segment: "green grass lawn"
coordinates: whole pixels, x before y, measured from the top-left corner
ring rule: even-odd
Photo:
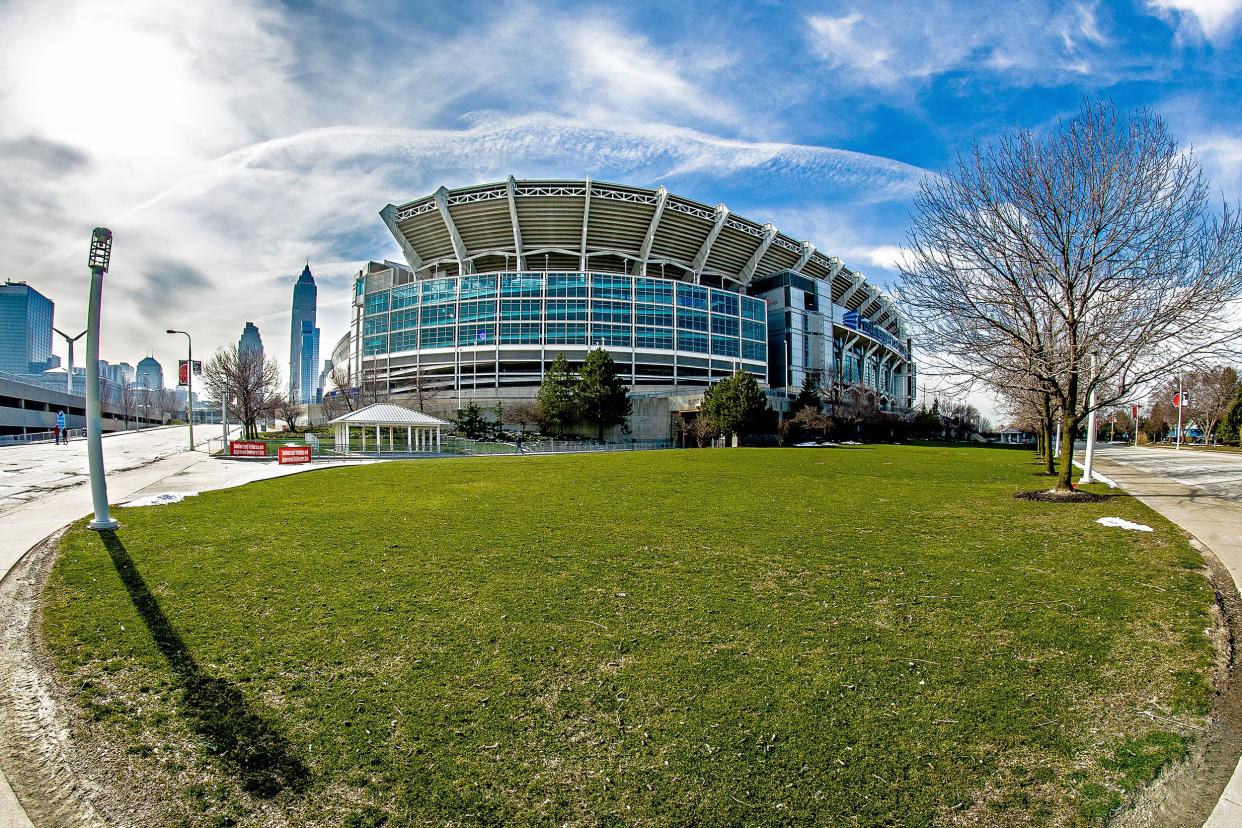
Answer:
[[[1014,491],[1045,487],[1028,453],[993,449],[896,446],[832,450],[726,450],[406,462],[327,470],[201,495],[172,506],[121,509],[115,537],[72,528],[48,584],[42,622],[44,638],[81,710],[78,735],[122,754],[111,781],[135,786],[167,825],[950,825],[1099,825],[1163,764],[1181,757],[1208,713],[1212,593],[1196,554],[1175,528],[1128,497],[1097,504],[1053,505],[1014,500]],[[1109,514],[1152,525],[1151,535],[1106,528],[1093,521]]]

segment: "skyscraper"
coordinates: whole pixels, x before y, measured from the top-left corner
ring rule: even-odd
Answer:
[[[54,303],[24,282],[6,280],[0,287],[0,371],[19,374],[40,373],[54,366],[52,359],[52,342]]]
[[[247,322],[239,341],[238,351],[243,354],[248,353],[257,353],[261,355],[263,352],[263,346],[259,330],[252,322]]]
[[[142,388],[154,390],[163,390],[164,386],[162,368],[159,362],[149,355],[139,362],[136,371],[136,385]]]
[[[301,403],[314,402],[319,356],[319,330],[316,326],[317,289],[308,262],[294,287],[293,295],[290,342],[290,396]]]

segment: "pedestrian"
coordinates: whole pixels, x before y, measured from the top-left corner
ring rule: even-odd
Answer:
[[[519,434],[516,439],[515,444],[517,454],[521,454],[523,450],[523,435]]]
[[[55,429],[56,437],[56,443],[59,445],[63,441],[66,445],[69,441],[68,434],[66,428],[66,416],[64,410],[58,410],[56,417],[56,425]]]

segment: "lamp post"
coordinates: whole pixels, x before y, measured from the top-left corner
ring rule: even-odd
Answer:
[[[1083,474],[1079,484],[1088,484],[1093,482],[1093,462],[1096,437],[1096,393],[1093,385],[1088,396],[1088,430],[1084,457]],[[1094,375],[1096,369],[1096,356],[1092,353],[1092,370]]]
[[[108,271],[113,234],[106,228],[98,227],[93,230],[88,263],[91,273],[89,293],[86,338],[86,394],[88,466],[90,476],[94,518],[88,525],[90,529],[100,531],[115,530],[119,524],[109,516],[106,483],[104,474],[101,433],[100,383],[98,362],[100,319],[103,274]]]
[[[167,329],[166,334],[181,334],[187,336],[187,367],[186,376],[187,398],[187,418],[189,425],[189,450],[194,451],[193,422],[193,414],[192,407],[193,403],[192,382],[193,371],[192,346],[191,338],[189,333],[181,330]]]
[[[53,328],[54,331],[65,339],[67,345],[68,355],[67,384],[67,393],[73,395],[73,382],[72,384],[74,361],[74,343],[88,332],[85,330],[77,335],[72,337],[58,329]]]

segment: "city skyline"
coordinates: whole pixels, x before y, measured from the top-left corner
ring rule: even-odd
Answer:
[[[922,177],[944,168],[954,154],[1013,125],[1041,129],[1076,109],[1084,96],[1111,96],[1121,107],[1153,106],[1204,162],[1216,200],[1236,201],[1242,189],[1237,43],[1242,2],[1153,1],[1128,3],[1021,3],[999,10],[952,3],[934,5],[912,20],[900,5],[836,3],[668,7],[645,3],[591,7],[571,16],[557,3],[427,5],[415,16],[399,5],[278,7],[244,2],[170,9],[134,3],[106,9],[83,3],[47,8],[17,1],[0,12],[17,46],[0,58],[0,156],[13,197],[1,205],[0,276],[29,279],[57,301],[63,318],[84,323],[85,256],[90,227],[106,223],[117,235],[104,301],[103,354],[114,358],[151,350],[170,365],[178,350],[162,328],[190,329],[203,352],[234,343],[240,323],[285,324],[295,261],[313,257],[322,297],[317,324],[332,343],[347,325],[350,276],[366,261],[400,257],[375,208],[433,190],[504,178],[583,177],[672,189],[781,226],[883,285],[891,284],[913,193]],[[103,100],[89,94],[96,79],[128,92]],[[390,54],[383,63],[347,59],[357,54]],[[550,46],[534,54],[528,47],[536,33]],[[67,56],[52,67],[35,56],[50,53]],[[266,347],[281,354],[284,331]]]

